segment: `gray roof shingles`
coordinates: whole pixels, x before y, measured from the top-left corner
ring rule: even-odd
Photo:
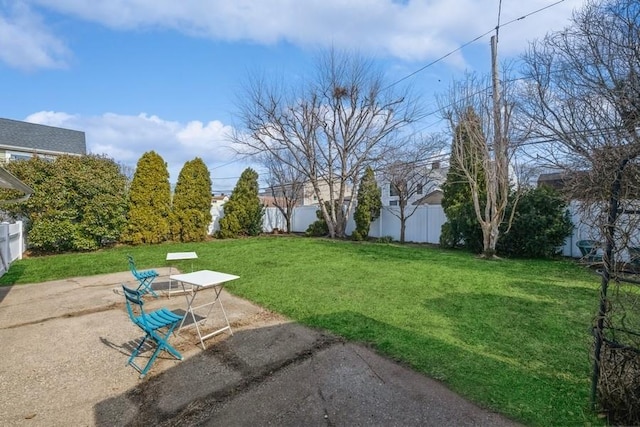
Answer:
[[[36,151],[40,150],[59,153],[86,154],[85,132],[7,119],[0,118],[0,145],[8,148],[14,146],[16,150],[25,151]]]

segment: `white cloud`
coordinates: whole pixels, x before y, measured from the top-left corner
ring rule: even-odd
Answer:
[[[117,29],[168,28],[184,33],[218,40],[245,41],[268,44],[283,40],[302,46],[333,46],[359,49],[363,51],[409,60],[422,61],[433,59],[450,51],[496,26],[498,1],[494,0],[413,0],[402,2],[391,0],[308,0],[297,2],[289,0],[181,0],[114,0],[97,2],[93,0],[29,0],[42,7]],[[541,37],[551,29],[560,29],[567,24],[572,9],[583,4],[586,0],[567,0],[546,10],[504,27],[501,45],[506,55],[521,52],[526,46],[526,41]],[[530,0],[526,2],[504,2],[501,22],[505,23],[551,4],[553,0]]]
[[[24,121],[77,130],[85,132],[88,152],[94,154],[104,154],[118,162],[133,168],[144,152],[153,150],[163,157],[168,166],[171,182],[175,182],[185,162],[200,156],[210,169],[215,190],[232,189],[235,184],[234,178],[239,176],[243,169],[249,165],[245,162],[239,162],[230,149],[227,136],[232,133],[232,128],[218,121],[211,121],[207,123],[196,121],[185,123],[165,120],[155,115],[140,114],[135,116],[108,113],[98,116],[88,116],[74,115],[62,112],[42,111],[28,116]]]
[[[10,7],[0,8],[0,60],[15,68],[30,70],[41,68],[62,68],[66,66],[70,53],[64,42],[49,31],[43,23],[38,15],[34,14],[23,2],[16,2]],[[6,4],[0,1],[0,6]]]

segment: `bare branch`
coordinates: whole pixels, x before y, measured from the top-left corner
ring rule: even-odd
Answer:
[[[344,237],[347,218],[355,203],[354,193],[365,167],[379,159],[405,127],[415,121],[419,114],[416,101],[406,89],[382,90],[385,85],[381,74],[373,67],[372,62],[353,54],[336,52],[331,50],[320,57],[316,67],[316,75],[298,88],[251,77],[240,100],[239,116],[245,128],[233,136],[233,141],[249,154],[268,154],[273,160],[284,164],[301,175],[313,188],[332,237]],[[346,213],[325,207],[332,206],[346,206]]]

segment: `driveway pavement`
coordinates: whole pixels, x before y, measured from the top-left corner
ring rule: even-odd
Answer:
[[[202,350],[191,328],[170,339],[185,358],[180,362],[162,353],[145,379],[140,380],[136,371],[125,363],[140,333],[130,322],[124,308],[124,297],[114,292],[121,283],[131,283],[130,272],[70,279],[44,283],[0,288],[0,337],[2,356],[0,367],[0,425],[57,426],[172,425],[235,426],[260,425],[303,426],[513,426],[514,422],[466,401],[439,383],[378,355],[367,347],[347,342],[324,332],[304,327],[223,291],[222,297],[234,334],[222,334],[206,341],[207,349]],[[186,309],[185,296],[148,298],[148,309],[164,306],[177,311]],[[166,284],[169,270],[160,268],[159,288]],[[222,320],[212,316],[213,324]]]

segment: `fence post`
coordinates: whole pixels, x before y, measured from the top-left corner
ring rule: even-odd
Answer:
[[[17,258],[18,259],[22,259],[24,253],[26,249],[24,232],[23,221],[17,221],[16,224],[18,227],[19,231],[19,252]]]
[[[1,270],[4,274],[4,272],[8,271],[11,260],[9,258],[9,247],[10,243],[9,240],[10,236],[9,229],[9,224],[6,222],[2,222],[0,225],[0,238],[1,242],[0,249],[0,254]]]

